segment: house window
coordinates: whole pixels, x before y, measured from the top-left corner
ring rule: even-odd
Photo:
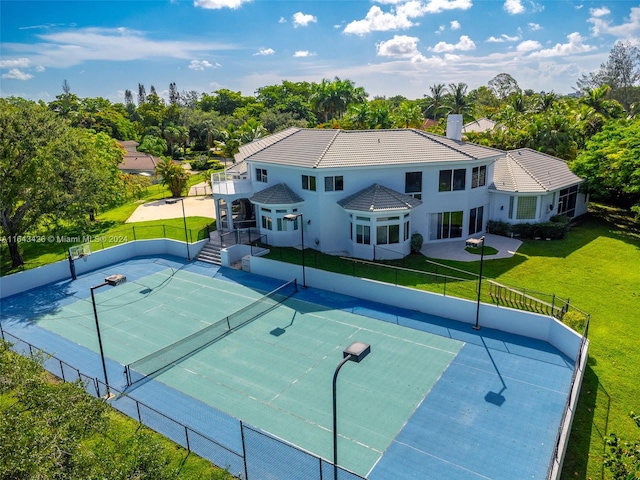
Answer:
[[[256,181],[258,182],[267,183],[267,170],[265,169],[260,168],[256,168]]]
[[[325,191],[343,191],[343,176],[330,176],[325,178]]]
[[[509,219],[513,219],[514,201],[515,196],[510,196],[509,199],[509,204],[508,217]]]
[[[404,217],[405,220],[404,225],[404,241],[409,240],[410,236],[410,225],[409,214],[405,214]]]
[[[431,218],[430,239],[433,240],[449,238],[458,238],[462,237],[462,231],[463,211],[456,211],[454,212],[446,212],[431,214]]]
[[[302,175],[302,189],[305,190],[316,191],[316,177],[314,176]]]
[[[393,216],[391,217],[380,217],[375,220],[379,223],[381,222],[388,223],[387,225],[378,225],[376,228],[376,244],[380,245],[385,244],[397,244],[400,240],[400,216]]]
[[[465,190],[465,185],[466,169],[457,169],[453,170],[441,170],[439,176],[439,190],[440,192]]]
[[[563,189],[560,192],[558,207],[558,213],[562,215],[566,215],[567,217],[572,218],[575,216],[575,211],[578,189],[578,185]]]
[[[479,167],[474,167],[472,170],[472,178],[471,189],[485,186],[486,182],[486,166],[481,166]]]
[[[483,230],[483,206],[475,208],[470,210],[469,229],[469,235],[479,232]]]
[[[537,196],[524,196],[522,197],[518,197],[516,215],[516,219],[536,219]]]
[[[370,226],[366,225],[356,224],[356,243],[361,244],[370,244]]]
[[[385,225],[377,226],[376,232],[377,238],[376,242],[378,245],[387,244],[395,244],[399,243],[399,238],[400,226],[396,224],[391,225]]]
[[[422,172],[405,172],[405,193],[414,197],[414,198],[421,199],[422,197],[421,193],[422,191]]]

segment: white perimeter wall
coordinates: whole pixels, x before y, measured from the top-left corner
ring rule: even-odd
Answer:
[[[477,302],[379,282],[374,280],[359,278],[305,267],[306,285],[312,287],[425,313],[474,325]],[[486,327],[545,341],[552,345],[570,358],[575,359],[580,347],[581,337],[578,333],[551,317],[490,304],[480,303],[479,322],[481,327]],[[301,285],[303,267],[260,257],[250,257],[250,269],[252,273],[273,277],[286,281],[296,278]]]
[[[167,239],[151,239],[134,241],[97,251],[86,257],[86,261],[82,259],[75,260],[76,275],[80,275],[90,271],[134,257],[152,255],[169,255],[186,258],[187,253],[185,242]],[[58,281],[71,278],[69,260],[63,260],[55,263],[5,276],[0,277],[0,299]],[[192,259],[207,241],[206,239],[189,245],[189,251]]]

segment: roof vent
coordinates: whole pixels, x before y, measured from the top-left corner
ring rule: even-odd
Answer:
[[[461,114],[449,114],[447,118],[446,136],[450,139],[454,140],[461,141],[462,131],[462,122],[463,118]]]

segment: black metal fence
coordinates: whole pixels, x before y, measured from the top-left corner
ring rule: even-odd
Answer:
[[[251,480],[262,480],[266,478],[277,480],[319,480],[333,478],[333,464],[241,421],[212,409],[211,418],[202,419],[203,422],[225,423],[219,427],[237,429],[235,433],[241,438],[242,451],[237,451],[183,423],[139,401],[98,379],[82,373],[79,369],[31,344],[3,330],[0,324],[0,334],[4,340],[11,344],[11,349],[24,356],[42,357],[44,369],[66,382],[80,381],[86,392],[96,398],[106,398],[108,393],[115,395],[108,400],[112,407],[173,441],[177,444],[220,467],[225,468],[232,474],[242,479]],[[365,480],[361,476],[339,467],[339,480]]]

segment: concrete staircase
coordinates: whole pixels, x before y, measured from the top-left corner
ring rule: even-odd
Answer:
[[[200,250],[195,259],[204,262],[216,265],[221,265],[220,246],[219,242],[215,242],[211,240]]]

